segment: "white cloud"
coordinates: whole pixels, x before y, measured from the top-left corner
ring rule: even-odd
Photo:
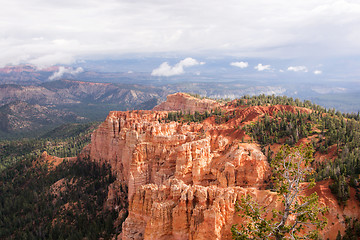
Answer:
[[[253,68],[259,70],[257,71],[271,70],[270,65],[262,65],[260,62],[258,65]]]
[[[167,77],[177,75],[185,74],[184,67],[189,67],[199,65],[203,65],[206,63],[204,62],[199,62],[196,60],[192,58],[188,57],[180,61],[180,62],[173,66],[173,67],[168,64],[168,62],[164,62],[157,68],[152,71],[151,75],[154,76],[165,76]]]
[[[241,68],[241,69],[246,68],[247,68],[249,64],[247,63],[249,62],[245,62],[241,61],[242,62],[231,62],[230,65],[233,66]]]
[[[188,67],[198,65],[202,64],[201,65],[205,64],[203,63],[205,62],[201,62],[201,63],[194,59],[190,57],[189,57],[187,58],[186,58],[182,60],[177,64],[176,65],[184,67]]]
[[[308,70],[306,66],[291,66],[286,70],[290,71],[299,72],[308,72]]]
[[[64,0],[59,5],[58,1],[39,0],[33,1],[19,0],[3,1],[0,10],[0,64],[35,61],[55,53],[66,55],[75,60],[96,57],[121,56],[125,54],[142,53],[146,54],[175,52],[180,53],[212,53],[250,57],[272,57],[279,58],[319,56],[343,56],[349,54],[360,55],[360,32],[356,30],[360,24],[360,2],[355,0],[329,0],[309,1],[297,0],[291,1],[273,0],[270,5],[268,0],[241,1],[231,0],[222,1],[212,0],[197,0],[168,1],[160,0],[136,1],[125,0],[95,1],[80,0],[76,1]]]
[[[319,75],[322,74],[322,71],[320,70],[316,70],[313,72],[315,75]]]
[[[64,74],[68,74],[75,75],[80,73],[84,71],[83,68],[79,67],[75,69],[68,67],[70,68],[66,68],[62,66],[60,67],[59,67],[58,71],[53,73],[54,74],[49,77],[49,80],[55,80],[61,78]]]

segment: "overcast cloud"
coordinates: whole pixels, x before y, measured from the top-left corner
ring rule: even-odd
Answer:
[[[101,1],[91,0],[63,1],[35,0],[12,0],[2,2],[0,10],[0,66],[8,64],[31,63],[41,66],[56,64],[70,64],[80,59],[101,58],[126,54],[157,54],[171,52],[191,55],[199,54],[208,55],[230,55],[242,57],[263,57],[286,58],[360,55],[360,2],[356,0],[272,0],[226,0],[222,1],[212,0],[183,1],[149,0],[132,1],[128,0],[107,0]]]

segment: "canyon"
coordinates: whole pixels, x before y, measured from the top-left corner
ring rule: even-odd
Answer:
[[[116,209],[128,198],[128,217],[120,210],[118,219],[127,218],[122,224],[122,233],[116,237],[123,240],[134,239],[231,239],[231,225],[242,222],[235,210],[235,204],[242,196],[250,194],[262,205],[266,205],[270,208],[280,208],[281,201],[276,193],[271,191],[268,186],[271,175],[271,170],[266,157],[259,146],[245,132],[242,127],[255,121],[266,114],[271,116],[280,111],[301,112],[309,112],[309,109],[286,105],[241,107],[235,107],[224,102],[207,99],[199,99],[183,93],[168,95],[167,100],[151,110],[113,111],[92,135],[91,143],[83,150],[81,157],[101,163],[109,164],[117,180],[110,186],[105,208]],[[321,233],[322,238],[334,239],[339,230],[343,234],[345,230],[345,217],[360,217],[359,203],[354,197],[355,191],[351,188],[351,197],[346,206],[340,206],[328,187],[332,180],[326,180],[317,183],[309,193],[316,191],[319,196],[319,202],[328,206],[330,210],[326,215],[329,223]],[[218,107],[229,117],[228,121],[217,122],[216,116],[211,116],[201,122],[166,121],[169,111],[196,112],[202,113],[212,111]],[[301,142],[307,142],[303,138]]]

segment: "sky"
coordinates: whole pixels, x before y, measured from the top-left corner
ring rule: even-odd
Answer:
[[[188,67],[205,65],[200,58],[226,56],[232,56],[238,60],[229,62],[229,66],[241,69],[250,68],[256,71],[275,71],[308,72],[317,75],[323,74],[323,70],[316,68],[316,64],[320,66],[325,59],[357,59],[360,55],[360,1],[356,0],[233,0],[183,0],[179,1],[159,0],[13,0],[1,0],[0,17],[0,66],[13,65],[27,63],[42,67],[54,65],[67,65],[91,59],[152,56],[164,57],[175,56],[185,56],[177,62],[171,64],[165,61],[155,66],[152,72],[153,76],[169,76],[174,73],[183,74]],[[271,64],[264,62],[249,65],[247,58],[288,59],[298,59],[297,64],[286,66],[282,69],[274,69]],[[314,62],[314,66],[306,66],[309,61]]]

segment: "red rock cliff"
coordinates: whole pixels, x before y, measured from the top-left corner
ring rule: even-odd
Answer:
[[[120,187],[128,187],[129,215],[123,225],[123,232],[117,239],[231,239],[231,225],[240,221],[234,210],[234,204],[244,194],[252,194],[259,201],[273,207],[278,207],[277,195],[264,189],[270,173],[268,163],[258,145],[241,141],[245,133],[234,126],[243,124],[265,113],[272,113],[290,106],[276,106],[274,107],[254,107],[238,111],[236,117],[223,124],[214,124],[213,117],[201,123],[183,123],[173,122],[167,123],[163,120],[168,114],[164,111],[143,111],[111,112],[107,118],[93,134],[91,143],[84,152],[92,160],[109,163],[117,177],[117,181],[110,187],[107,204],[109,208],[116,207],[117,201],[121,196]],[[360,214],[359,207],[352,205],[342,210],[328,190],[328,182],[316,186],[322,201],[331,207],[330,218],[333,222],[339,214],[342,222],[344,212],[354,215]],[[183,110],[200,111],[218,106],[216,102],[206,105],[194,104],[194,100],[186,95],[177,94],[167,97],[171,104],[165,103],[155,108],[170,110],[167,106],[174,106],[178,102],[182,103],[174,110]],[[324,231],[324,237],[331,237],[336,230],[344,231],[344,222],[330,224]]]

